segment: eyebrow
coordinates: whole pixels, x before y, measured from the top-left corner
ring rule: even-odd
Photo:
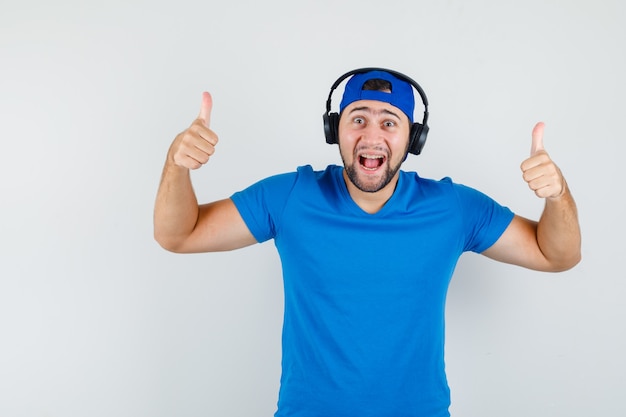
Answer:
[[[365,106],[359,106],[361,107],[356,107],[351,110],[350,110],[349,114],[351,114],[358,111],[365,111],[374,114],[387,114],[391,115],[395,117],[399,120],[401,120],[400,116],[396,113],[390,110],[386,109],[382,109],[378,111],[374,111],[371,107]]]

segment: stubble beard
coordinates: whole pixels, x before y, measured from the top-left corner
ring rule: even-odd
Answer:
[[[362,181],[359,175],[359,159],[357,154],[355,152],[353,165],[347,165],[344,157],[341,155],[344,164],[344,168],[349,179],[355,187],[364,192],[373,193],[381,190],[390,183],[401,167],[403,160],[399,161],[396,165],[392,166],[388,164],[381,178],[377,182],[373,183]]]

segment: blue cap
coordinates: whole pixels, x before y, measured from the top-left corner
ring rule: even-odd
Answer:
[[[356,74],[350,78],[345,87],[343,97],[340,106],[340,113],[353,102],[360,100],[374,100],[388,103],[402,110],[407,116],[412,124],[415,104],[413,90],[411,84],[394,76],[387,72],[375,70],[369,72]],[[363,90],[363,84],[372,79],[381,79],[387,81],[391,84],[391,92],[378,91],[372,90]]]

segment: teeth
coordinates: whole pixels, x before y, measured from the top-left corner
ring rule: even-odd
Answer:
[[[374,155],[365,154],[361,155],[361,157],[369,159],[383,159],[383,156],[381,155]]]

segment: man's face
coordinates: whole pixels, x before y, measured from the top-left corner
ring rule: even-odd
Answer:
[[[408,150],[410,125],[408,118],[400,109],[388,103],[371,100],[360,100],[348,105],[342,113],[339,124],[339,146],[346,173],[351,182],[362,191],[371,193],[379,191],[389,184],[396,176]]]

